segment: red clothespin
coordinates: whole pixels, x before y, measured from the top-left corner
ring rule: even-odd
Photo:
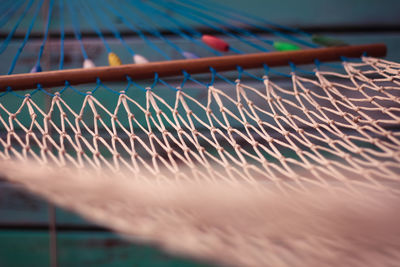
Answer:
[[[223,40],[214,36],[208,35],[203,35],[202,37],[202,41],[209,46],[219,51],[224,52],[225,52],[229,51],[229,44]]]

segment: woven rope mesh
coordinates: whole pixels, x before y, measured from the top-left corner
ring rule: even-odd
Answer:
[[[284,85],[276,83],[266,75],[258,77],[241,70],[237,71],[239,79],[233,82],[216,72],[211,73],[212,83],[204,83],[186,73],[182,84],[170,82],[157,78],[141,91],[131,89],[142,86],[129,79],[125,90],[115,91],[99,80],[96,87],[82,93],[69,85],[58,92],[51,91],[47,92],[40,88],[33,93],[18,97],[13,91],[2,96],[0,121],[3,132],[0,141],[2,159],[33,159],[43,164],[72,165],[81,168],[89,166],[118,172],[121,168],[127,169],[133,174],[140,174],[143,170],[155,174],[159,179],[173,175],[182,179],[209,179],[210,175],[232,182],[244,182],[252,184],[268,182],[282,190],[306,190],[310,186],[331,188],[333,182],[338,188],[354,190],[364,187],[393,192],[397,191],[399,153],[399,133],[395,131],[400,119],[399,64],[374,58],[365,57],[360,62],[343,62],[343,72],[317,70],[313,76],[293,72]],[[182,169],[192,169],[190,177]],[[106,98],[115,99],[104,104]]]

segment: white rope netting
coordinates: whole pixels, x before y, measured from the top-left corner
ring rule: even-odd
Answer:
[[[7,32],[1,46],[3,76],[0,91],[0,178],[18,184],[47,200],[138,242],[148,242],[179,254],[223,265],[257,267],[398,266],[400,261],[400,218],[398,212],[400,193],[400,64],[371,57],[348,59],[342,56],[340,64],[320,63],[340,56],[366,54],[377,57],[386,54],[386,45],[347,46],[343,41],[276,24],[211,1],[31,1],[4,2],[3,30]],[[210,67],[210,73],[195,75],[188,74],[190,64],[197,65],[193,72],[202,71],[203,65],[226,56],[224,64],[206,64],[222,70],[235,61],[237,71],[219,73]],[[135,81],[130,77],[111,85],[102,83],[129,73],[144,78],[146,70],[158,71],[152,81]],[[57,263],[54,212],[50,220],[50,250],[52,265]],[[248,72],[239,66],[253,66],[261,61],[276,66],[289,59],[293,61],[282,67],[271,69],[267,66]],[[182,77],[162,78],[173,73],[166,66],[181,66],[185,64]],[[26,88],[34,76],[36,89],[20,93],[17,88]],[[95,84],[73,86],[79,79],[86,81],[98,77]],[[65,88],[41,88],[64,80]],[[315,58],[315,70],[309,71],[310,65],[298,67]],[[49,80],[38,79],[57,69]],[[277,54],[263,54],[272,51],[282,51],[281,58]],[[128,60],[136,66],[119,66]],[[104,65],[107,56],[109,67],[93,68]],[[82,74],[77,66],[87,69]],[[44,19],[38,24],[42,10]]]
[[[307,190],[308,186],[332,187],[332,182],[336,182],[338,186],[353,190],[360,186],[382,190],[397,191],[398,173],[400,134],[397,130],[400,119],[400,98],[399,64],[373,58],[363,58],[362,63],[343,62],[345,73],[317,71],[314,77],[306,77],[293,73],[286,87],[264,77],[249,84],[238,80],[229,88],[224,84],[215,83],[205,88],[183,89],[177,88],[175,93],[167,87],[157,91],[147,88],[145,94],[137,93],[132,97],[121,90],[112,106],[104,104],[110,95],[99,100],[92,92],[81,98],[70,98],[68,103],[63,97],[65,93],[55,93],[47,105],[36,103],[31,95],[26,95],[18,106],[7,107],[6,102],[0,104],[1,113],[0,122],[4,131],[0,140],[0,156],[4,159],[16,158],[23,159],[32,158],[44,164],[71,165],[78,167],[108,168],[116,172],[121,168],[128,169],[136,175],[145,170],[158,177],[174,175],[183,179],[209,179],[209,175],[233,182],[242,181],[255,184],[259,181],[266,181],[282,190]],[[184,178],[183,168],[189,168],[194,172]],[[201,97],[191,95],[190,91],[201,90]],[[216,172],[216,166],[223,168],[223,173]]]
[[[73,90],[62,90],[50,97],[38,98],[39,92],[22,97],[18,105],[8,99],[17,99],[13,93],[0,97],[0,121],[2,132],[0,140],[1,174],[5,178],[18,183],[60,205],[136,240],[159,244],[171,251],[203,259],[236,266],[393,266],[399,262],[400,236],[396,209],[398,205],[400,144],[398,127],[400,120],[400,64],[365,56],[360,62],[343,62],[344,73],[316,70],[314,76],[292,73],[285,83],[268,77],[244,79],[244,75],[232,85],[220,81],[207,86],[187,75],[186,87],[173,86],[160,79],[157,86],[147,88],[144,93],[114,92],[115,102],[111,102],[110,91],[100,93],[100,87],[109,88],[99,82],[95,90],[82,96]],[[197,86],[189,88],[190,81]]]

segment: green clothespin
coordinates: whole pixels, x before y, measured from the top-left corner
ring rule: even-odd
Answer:
[[[291,43],[284,42],[278,41],[280,42],[274,42],[274,45],[273,43],[274,48],[278,50],[279,51],[291,51],[300,50],[300,47],[296,45]]]
[[[321,35],[312,35],[312,41],[317,44],[324,46],[330,47],[331,46],[344,46],[349,44],[339,39],[328,37]]]

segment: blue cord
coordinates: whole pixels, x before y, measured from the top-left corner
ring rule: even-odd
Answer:
[[[314,74],[314,72],[309,71],[298,68],[294,63],[290,62],[291,67],[292,65],[293,70],[297,70],[297,71],[308,74]],[[192,13],[196,13],[199,16],[203,16],[209,19],[218,23],[223,23],[219,20],[217,20],[203,13],[201,13],[193,11]],[[255,37],[253,34],[245,30],[244,31],[236,27],[234,27],[234,29],[241,30],[242,33],[249,36]],[[263,80],[247,72],[243,72],[245,73],[249,76],[250,76],[256,79],[261,80]],[[289,75],[279,72],[272,71],[275,72],[275,73],[286,77]],[[189,10],[187,7],[186,10]],[[185,14],[187,13],[185,12],[184,12]],[[189,16],[187,15],[186,15],[187,17]],[[241,37],[239,36],[238,36],[239,38]],[[291,77],[290,74],[289,77]]]
[[[82,42],[82,37],[80,31],[79,25],[76,16],[76,14],[74,13],[72,5],[71,0],[67,0],[68,8],[70,14],[72,19],[72,23],[74,32],[74,34],[80,45],[81,50],[83,57],[85,60],[88,59],[88,56],[84,47],[83,40]]]
[[[307,42],[303,43],[305,42],[302,40],[298,40],[295,38],[296,40],[293,39],[292,36],[285,35],[285,37],[297,42],[308,45],[308,46],[317,47],[316,45]],[[241,32],[248,36],[256,37],[258,37],[253,34],[245,30],[241,30],[241,29],[237,27],[233,27],[238,31]],[[219,20],[216,20],[208,15],[197,12],[194,12],[198,15],[196,16],[204,16],[216,22],[221,23],[223,23]],[[179,12],[177,9],[174,10],[182,14],[183,12],[183,16],[185,16],[193,20],[196,20],[193,18],[188,16],[187,13],[188,12],[184,12],[185,10]],[[312,72],[298,68],[296,69],[299,71],[305,73],[312,73]],[[239,36],[235,37],[238,39],[238,38],[247,43],[251,43],[246,40],[242,38]],[[287,76],[286,74],[278,72],[275,72],[280,75]],[[222,29],[221,29],[224,34],[228,33]],[[209,26],[213,27],[212,25],[206,24]],[[263,49],[264,52],[267,49]],[[259,37],[258,39],[262,41]],[[168,6],[171,7],[171,5]],[[185,9],[188,10],[188,8]]]
[[[103,1],[102,0],[103,5],[104,3],[108,9],[112,12],[126,25],[133,31],[141,37],[148,45],[165,58],[165,59],[170,60],[171,58],[165,53],[156,45],[144,35],[142,31],[138,29],[127,20],[115,9],[109,4],[107,2]]]
[[[146,28],[151,34],[159,38],[165,42],[170,46],[181,54],[184,52],[181,48],[171,41],[163,36],[156,28],[154,28],[146,23],[146,22],[142,20],[141,23],[142,23],[142,27]],[[135,20],[135,23],[139,24],[141,24],[137,21],[136,16],[131,16],[131,19]]]
[[[224,26],[229,27],[236,30],[237,32],[247,36],[250,36],[256,39],[269,45],[273,45],[274,41],[261,38],[245,29],[242,29],[233,25],[229,25],[223,21],[211,16],[207,15],[206,13],[200,12],[188,7],[181,5],[179,5],[185,14],[186,14],[185,10],[189,13],[194,14],[199,17],[203,17],[209,20]],[[268,50],[262,47],[258,46],[257,46],[259,50],[267,52]],[[177,4],[174,5],[178,6]]]
[[[126,77],[128,81],[128,83],[132,84],[133,85],[137,88],[138,88],[143,91],[145,92],[146,90],[147,89],[141,86],[135,82],[134,82],[130,76],[126,76]]]
[[[176,29],[172,28],[166,28],[168,29],[172,32],[179,35],[189,41],[209,51],[218,56],[222,56],[222,54],[217,50],[192,37],[193,36],[199,39],[202,35],[200,32],[189,26],[187,26],[168,14],[148,5],[148,8],[152,9],[153,14],[157,14],[160,16],[176,25],[177,27]],[[186,34],[179,29],[183,29],[186,31],[190,33],[190,35]]]
[[[218,20],[207,15],[202,14],[204,15],[195,14],[198,12],[192,11],[192,15],[190,15],[186,12],[190,12],[190,10],[186,9],[179,8],[178,6],[172,6],[169,4],[164,5],[171,8],[178,13],[187,18],[194,21],[199,22],[209,27],[226,35],[236,39],[256,49],[261,51],[268,52],[269,50],[263,47],[249,41],[237,35],[227,31],[225,29],[217,27],[212,24],[205,21],[202,17],[206,18],[210,20],[213,20],[222,24],[222,22]],[[243,52],[239,50],[232,47],[230,47],[230,50],[234,51],[234,52],[242,54]],[[193,16],[194,13],[196,17]]]
[[[21,4],[20,2],[22,1],[17,0],[19,1],[13,2],[11,3],[15,5],[13,5],[5,7],[4,11],[2,11],[2,18],[0,21],[0,27],[4,26],[12,17],[20,7],[22,7],[24,2]]]
[[[30,0],[28,4],[24,10],[20,17],[6,38],[3,42],[0,48],[0,53],[1,55],[8,46],[15,32],[29,10],[33,4],[35,0]]]
[[[263,81],[263,79],[256,76],[255,75],[244,70],[240,71],[244,74],[246,74],[246,75],[259,81]],[[240,68],[242,67],[237,67]],[[240,78],[239,79],[240,81]]]
[[[118,30],[113,24],[113,22],[109,19],[107,14],[100,8],[99,9],[98,4],[94,3],[93,6],[99,13],[101,18],[104,20],[106,25],[111,31],[114,35],[116,39],[118,39],[129,52],[132,56],[136,54],[135,53],[131,47],[125,42]]]
[[[60,0],[59,10],[60,16],[60,30],[61,34],[60,39],[60,60],[59,69],[62,70],[64,65],[64,42],[65,38],[64,21],[64,0]]]
[[[219,78],[232,85],[236,85],[236,83],[231,81],[222,75],[217,72],[214,68],[210,67],[210,71],[214,74],[213,75]]]
[[[8,1],[5,3],[0,8],[2,9],[0,10],[1,14],[0,17],[1,17],[5,16],[12,6],[13,6],[19,2],[17,1]]]
[[[150,87],[151,91],[154,87],[155,89],[155,87],[158,83],[159,79],[159,75],[156,71],[153,83]]]
[[[40,65],[40,61],[43,54],[44,48],[45,45],[48,37],[49,28],[51,19],[52,12],[53,8],[54,0],[50,0],[49,8],[48,13],[48,15],[46,24],[45,33],[42,43],[40,47],[39,53],[37,61],[37,65],[39,66]]]
[[[150,18],[154,21],[158,21],[159,24],[163,25],[164,28],[180,36],[185,39],[198,45],[218,56],[222,55],[220,52],[206,45],[198,40],[193,38],[189,35],[179,30],[179,28],[183,28],[187,31],[189,32],[189,30],[186,26],[183,25],[172,17],[167,15],[156,9],[150,6],[147,6],[143,5],[139,7],[143,10],[143,9],[147,9],[152,17]],[[178,28],[176,29],[166,26],[165,23],[160,23],[159,20],[158,16],[160,16],[164,18],[178,26]],[[190,32],[195,36],[201,36],[201,33],[198,32],[193,29]],[[157,36],[165,41],[165,38],[156,30],[156,32],[160,36]],[[183,53],[182,49],[174,47],[178,52],[182,54]],[[136,3],[136,7],[138,7],[137,5]]]
[[[86,6],[86,2],[84,1],[82,1],[82,6],[84,10],[78,8],[81,12],[81,13],[87,20],[93,29],[97,34],[102,41],[108,53],[111,53],[112,51],[108,43],[104,37],[101,31],[97,25],[91,13],[90,9]],[[71,1],[73,0],[69,0]],[[83,12],[84,11],[86,12]]]
[[[169,88],[174,91],[178,91],[178,89],[172,86],[163,80],[159,78],[158,81],[159,79],[159,83],[160,82]]]
[[[36,8],[33,19],[32,19],[28,29],[25,35],[24,39],[17,52],[13,60],[9,70],[8,73],[8,75],[12,74],[13,71],[15,67],[17,61],[24,47],[28,41],[29,37],[35,22],[41,7],[44,1],[45,0],[40,0],[39,4]]]
[[[99,78],[98,80],[98,84],[102,87],[111,92],[114,94],[119,95],[121,95],[121,92],[114,90],[105,85]]]
[[[278,28],[294,33],[302,35],[307,37],[311,37],[312,35],[299,29],[277,24],[273,22],[267,20],[263,18],[257,17],[252,14],[247,13],[241,10],[239,11],[235,9],[228,6],[221,5],[214,1],[211,2],[206,0],[203,0],[205,7],[209,10],[213,9],[218,11],[219,12],[224,11],[224,13],[229,13],[233,15],[237,18],[241,17],[245,17],[246,19],[250,19]],[[193,1],[187,0],[179,0],[177,1],[184,2],[189,2],[193,5]]]
[[[280,32],[271,28],[267,28],[250,22],[248,19],[244,19],[240,17],[238,10],[230,9],[225,7],[220,9],[216,8],[219,4],[213,4],[205,6],[200,4],[200,3],[189,0],[185,0],[184,4],[185,3],[190,3],[191,6],[195,6],[202,10],[206,12],[213,12],[214,14],[221,15],[223,14],[226,18],[228,15],[231,20],[237,21],[262,30],[268,32],[272,33],[277,36],[282,37],[297,43],[310,47],[319,47],[319,46],[311,42],[306,41],[298,38],[294,36]],[[264,20],[263,23],[272,25],[272,26],[281,28],[282,29],[311,38],[311,34],[295,29],[268,22]],[[265,40],[260,38],[256,38],[264,42],[270,40]],[[177,0],[180,2],[183,4],[181,0]]]

